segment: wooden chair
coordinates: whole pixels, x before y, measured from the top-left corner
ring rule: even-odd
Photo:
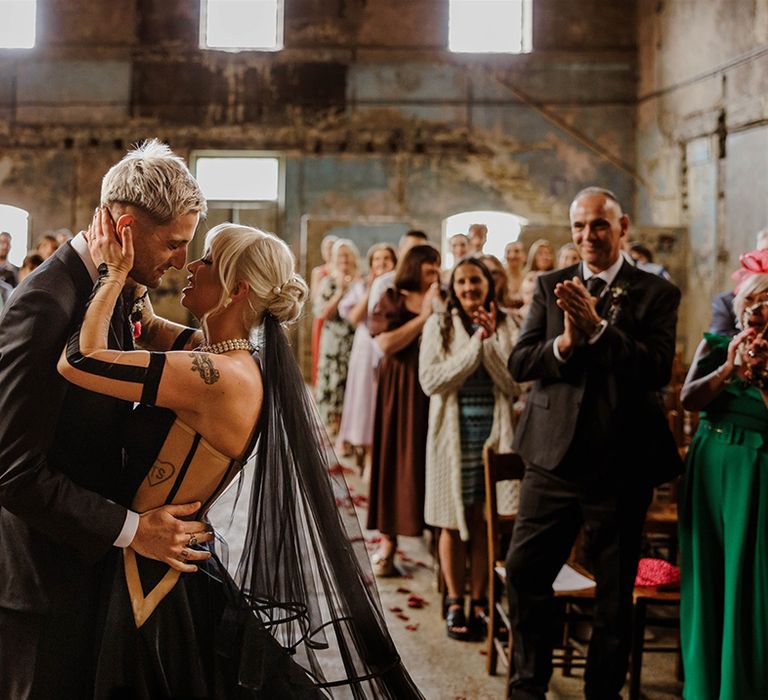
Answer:
[[[508,676],[511,656],[511,636],[509,618],[502,603],[503,593],[506,589],[505,552],[501,551],[501,539],[504,534],[511,535],[515,519],[515,515],[499,515],[497,507],[496,484],[501,481],[510,480],[522,481],[525,469],[522,458],[514,453],[497,453],[491,449],[487,449],[484,454],[485,470],[485,514],[487,529],[489,570],[487,632],[487,656],[486,660],[487,672],[495,676],[499,655],[507,667]]]
[[[515,515],[499,515],[497,506],[496,483],[507,480],[522,480],[525,469],[522,459],[516,453],[497,453],[489,448],[485,453],[486,520],[488,540],[489,584],[488,595],[489,601],[487,623],[487,652],[486,663],[488,675],[495,675],[499,658],[505,665],[509,677],[511,664],[512,638],[508,614],[503,603],[506,586],[505,553],[501,548],[502,535],[511,535],[515,520]],[[591,619],[591,615],[586,615],[573,609],[579,604],[587,602],[594,597],[594,589],[591,583],[576,588],[558,587],[556,582],[555,598],[564,606],[563,643],[553,652],[553,666],[561,668],[566,676],[572,668],[583,665],[583,658],[572,646],[569,626],[576,620]],[[576,573],[584,576],[591,581],[590,575],[574,563],[564,565],[562,573]]]
[[[633,594],[634,612],[631,653],[629,672],[629,700],[640,700],[642,662],[644,653],[676,653],[678,657],[677,668],[678,679],[681,677],[682,666],[680,662],[681,650],[679,636],[679,616],[680,594],[679,590],[670,591],[657,588],[635,587]],[[678,630],[676,644],[672,646],[650,645],[645,643],[645,633],[646,627],[662,628]],[[679,610],[676,616],[652,614],[652,609],[662,607],[675,607]]]

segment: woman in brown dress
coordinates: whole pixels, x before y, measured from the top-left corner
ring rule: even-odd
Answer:
[[[429,400],[420,387],[418,373],[419,342],[423,326],[433,311],[433,301],[439,298],[440,253],[430,245],[417,245],[405,254],[395,276],[394,287],[387,290],[377,305],[368,321],[369,330],[384,354],[379,369],[378,391],[374,427],[368,521],[368,529],[379,529],[381,536],[380,545],[373,557],[374,573],[381,576],[398,574],[394,562],[398,536],[420,536],[424,528],[425,464]]]

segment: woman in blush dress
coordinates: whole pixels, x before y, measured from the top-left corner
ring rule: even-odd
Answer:
[[[205,345],[194,351],[149,352],[108,350],[111,318],[133,264],[132,236],[128,225],[113,226],[102,211],[86,235],[99,275],[81,327],[74,332],[58,364],[60,373],[81,388],[138,403],[125,427],[127,460],[121,500],[136,513],[144,513],[164,504],[198,503],[193,522],[178,532],[175,557],[154,558],[151,551],[116,550],[112,583],[102,604],[94,600],[94,613],[101,621],[102,637],[94,651],[96,699],[213,698],[217,700],[319,699],[343,694],[355,698],[422,698],[400,661],[384,624],[361,535],[345,484],[331,476],[322,431],[282,325],[297,320],[309,291],[294,269],[294,259],[287,245],[276,237],[249,227],[221,223],[207,234],[204,257],[188,265],[189,281],[182,304],[202,322]],[[232,483],[232,515],[245,535],[241,558],[224,565],[222,541],[200,526],[217,497]],[[254,460],[248,485],[238,484],[249,456]]]
[[[380,364],[374,428],[367,528],[381,532],[380,544],[373,557],[374,573],[380,576],[392,576],[398,573],[394,563],[398,536],[421,536],[424,529],[425,463],[429,401],[420,386],[418,377],[419,343],[422,330],[433,309],[433,301],[439,300],[440,253],[431,245],[416,245],[405,254],[398,267],[393,288],[388,289],[381,298],[368,321],[369,330],[384,354]]]
[[[373,281],[382,274],[395,268],[397,261],[396,251],[391,245],[380,243],[371,247],[367,254],[369,273],[366,283],[361,280],[355,283],[339,304],[339,315],[356,327],[348,368],[341,423],[337,440],[337,450],[343,453],[347,444],[363,451],[363,463],[368,465],[373,435],[376,389],[375,369],[378,359],[366,322],[369,294]]]

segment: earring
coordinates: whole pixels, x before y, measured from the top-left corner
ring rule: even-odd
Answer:
[[[226,308],[232,303],[232,299],[231,297],[227,299],[226,299],[224,303],[223,302],[223,307]]]

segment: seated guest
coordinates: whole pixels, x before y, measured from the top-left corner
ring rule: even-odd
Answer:
[[[450,638],[465,640],[476,637],[482,628],[481,617],[487,607],[487,545],[483,506],[485,499],[483,449],[489,447],[502,452],[511,450],[513,424],[511,407],[517,387],[505,368],[518,328],[495,303],[494,278],[479,257],[470,256],[460,261],[451,274],[446,312],[432,314],[424,327],[419,358],[419,379],[424,392],[431,397],[427,441],[425,519],[427,524],[440,528],[439,557],[447,591],[446,612],[447,633]],[[509,481],[499,495],[501,512],[514,512],[516,495]],[[464,592],[468,557],[470,562],[470,599],[469,620],[465,616]]]
[[[440,253],[430,245],[416,245],[407,252],[398,265],[393,288],[387,289],[368,319],[368,329],[384,354],[379,367],[377,396],[374,428],[367,528],[381,532],[380,544],[373,558],[374,574],[389,577],[398,573],[394,563],[398,536],[421,536],[424,528],[425,464],[429,400],[421,388],[418,377],[420,336],[425,323],[432,313],[434,301],[439,298]]]
[[[341,418],[349,358],[354,336],[354,327],[339,315],[338,305],[351,286],[359,279],[358,270],[358,251],[352,241],[347,239],[339,239],[333,244],[330,260],[332,272],[321,280],[318,294],[314,302],[314,316],[323,319],[320,341],[317,377],[315,392],[318,410],[323,423],[331,435],[337,435]]]
[[[720,698],[756,700],[768,697],[768,666],[764,663],[768,642],[765,614],[768,607],[768,496],[766,485],[768,465],[768,343],[763,336],[768,325],[768,273],[755,273],[742,282],[733,304],[742,329],[736,336],[707,334],[699,346],[682,391],[683,406],[690,411],[702,411],[699,427],[688,452],[680,509],[681,576],[681,637],[685,676],[684,697],[688,700],[716,700]]]

